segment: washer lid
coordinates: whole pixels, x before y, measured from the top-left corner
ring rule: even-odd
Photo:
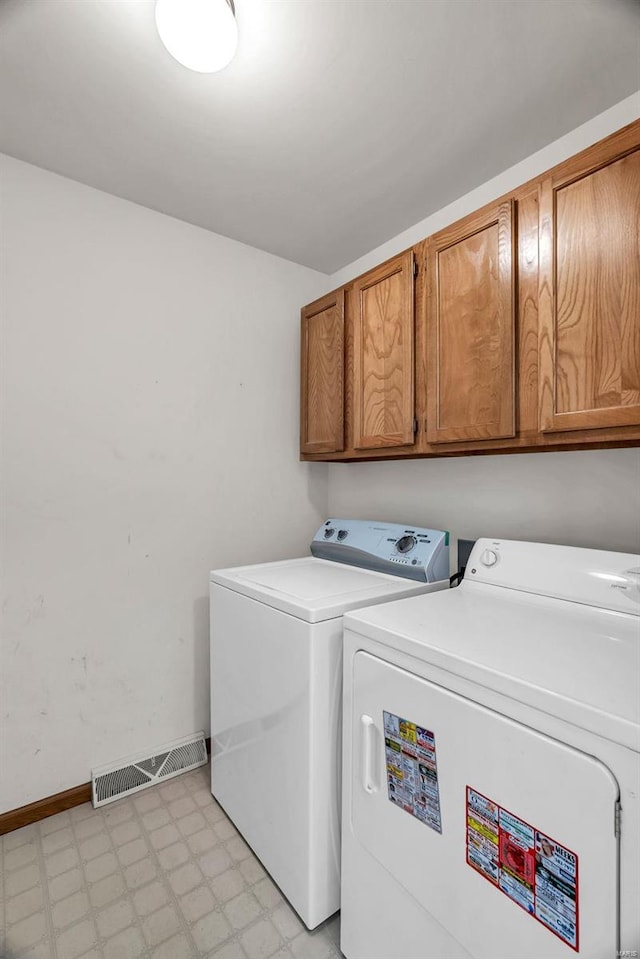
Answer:
[[[211,582],[228,588],[311,623],[338,617],[348,610],[363,606],[378,604],[390,598],[400,598],[448,586],[448,582],[429,584],[378,573],[312,557],[293,560],[213,571],[210,575]]]
[[[640,752],[640,619],[635,615],[464,580],[462,587],[429,597],[415,597],[405,601],[350,613],[344,618],[346,628],[461,677],[563,719]],[[478,689],[477,701],[482,703],[483,689]]]

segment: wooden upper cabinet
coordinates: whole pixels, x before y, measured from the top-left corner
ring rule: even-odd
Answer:
[[[304,459],[345,461],[487,452],[640,445],[640,124],[640,119],[501,197],[302,310],[301,452]],[[415,260],[420,264],[419,283],[414,278]]]
[[[557,431],[640,425],[640,131],[635,126],[622,138],[611,138],[575,162],[563,165],[560,173],[546,178],[540,186],[540,280],[539,299],[540,321],[540,430]]]
[[[426,300],[427,350],[427,439],[431,444],[507,438],[515,436],[514,387],[515,293],[514,272],[514,203],[508,200],[474,214],[433,236],[427,243],[428,294]]]
[[[302,453],[320,453],[341,452],[344,447],[344,291],[341,289],[314,302],[301,310],[301,431],[300,444]]]
[[[351,301],[353,306],[353,445],[356,450],[377,449],[414,444],[414,255],[410,250],[355,280]]]

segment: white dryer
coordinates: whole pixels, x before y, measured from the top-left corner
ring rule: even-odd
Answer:
[[[425,600],[421,597],[346,614],[344,640],[344,736],[341,948],[347,959],[570,959],[613,959],[640,955],[640,557],[621,553],[482,539],[475,544],[462,586]]]
[[[342,671],[342,614],[348,610],[449,587],[449,553],[447,532],[361,521],[329,520],[319,529],[311,545],[312,556],[286,561],[215,571],[210,574],[212,792],[310,929],[315,927],[340,907],[340,802]]]

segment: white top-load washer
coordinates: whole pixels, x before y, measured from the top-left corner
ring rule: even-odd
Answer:
[[[342,670],[342,616],[345,611],[449,587],[448,533],[376,522],[328,520],[317,533],[311,545],[312,556],[287,561],[215,571],[210,574],[212,792],[310,929],[340,908],[340,786]]]
[[[479,540],[473,549],[461,587],[423,600],[422,596],[344,616],[344,736],[341,948],[347,959],[565,959],[613,959],[640,955],[640,555],[505,541]]]

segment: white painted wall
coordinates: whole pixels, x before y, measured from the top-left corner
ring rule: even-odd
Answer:
[[[208,726],[208,569],[215,567],[305,554],[311,535],[326,513],[327,468],[298,463],[298,309],[324,289],[326,276],[6,157],[2,159],[2,310],[5,359],[2,380],[2,578],[3,624],[0,705],[0,813],[89,780],[91,767]]]
[[[482,535],[640,552],[640,449],[630,449],[470,457],[357,464],[337,464],[329,466],[329,515],[377,519],[445,528],[461,537],[474,539]],[[334,274],[326,288],[332,289],[541,173],[640,116],[640,91],[597,117]]]
[[[458,458],[332,465],[330,469],[329,515],[423,525],[452,531],[455,537],[471,539],[488,536],[618,550],[625,552],[640,552],[640,449],[562,452],[492,456],[471,456]]]

